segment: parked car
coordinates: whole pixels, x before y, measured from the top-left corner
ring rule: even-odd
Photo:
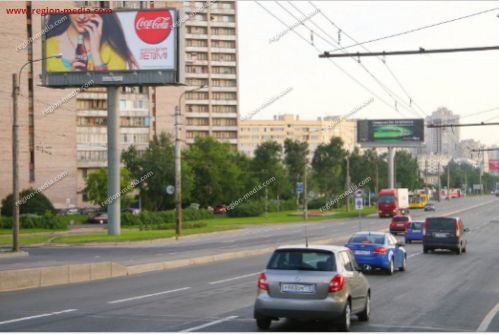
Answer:
[[[424,211],[435,211],[435,204],[433,203],[429,203],[424,206]]]
[[[464,234],[470,230],[464,227],[462,220],[458,217],[429,217],[425,219],[423,227],[423,251],[425,254],[436,249],[445,249],[454,251],[459,255],[467,251],[467,240]]]
[[[405,271],[407,267],[407,253],[404,247],[404,243],[398,241],[392,234],[380,232],[357,232],[349,239],[345,246],[351,250],[355,258],[356,262],[366,270],[378,269],[382,269],[386,270],[387,274],[392,275],[397,267],[401,271]]]
[[[65,214],[68,215],[75,215],[80,214],[80,210],[77,208],[68,208],[67,210],[66,208]]]
[[[412,220],[410,216],[398,215],[393,217],[390,223],[389,229],[390,233],[396,234],[399,233],[405,233],[407,226]]]
[[[370,299],[370,288],[367,280],[360,270],[351,253],[347,248],[338,246],[283,246],[276,249],[272,255],[264,272],[260,274],[258,281],[258,292],[254,307],[254,318],[259,329],[269,329],[272,320],[277,320],[282,317],[294,319],[315,320],[334,320],[342,330],[348,331],[350,327],[352,314],[357,314],[361,321],[369,321],[371,308]]]
[[[137,208],[126,208],[121,211],[123,212],[128,212],[133,214],[134,215],[139,215],[141,213],[141,209]]]
[[[418,241],[422,241],[423,235],[423,226],[424,222],[422,221],[413,221],[408,224],[407,229],[405,233],[405,244],[409,244],[413,241],[417,240]]]
[[[218,205],[213,209],[213,213],[216,214],[221,215],[226,214],[226,206],[224,205]]]
[[[87,223],[107,224],[108,222],[108,217],[107,213],[101,213],[92,217],[87,220]]]

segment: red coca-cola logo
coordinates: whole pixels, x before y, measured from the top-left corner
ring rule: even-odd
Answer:
[[[149,44],[157,44],[163,41],[167,38],[171,31],[172,27],[172,18],[170,13],[168,10],[160,11],[141,11],[137,12],[135,19],[135,29],[136,33],[141,40]]]

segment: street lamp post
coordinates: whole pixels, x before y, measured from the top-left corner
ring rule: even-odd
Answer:
[[[13,239],[12,252],[18,252],[20,248],[19,241],[19,207],[18,203],[19,199],[19,182],[18,165],[19,167],[18,158],[19,154],[18,139],[18,97],[20,93],[20,87],[21,75],[24,68],[31,63],[41,61],[52,58],[61,58],[63,54],[57,54],[50,56],[29,61],[22,65],[18,73],[12,73],[12,99],[13,113],[12,136],[12,147],[13,169],[13,210],[12,214],[13,222],[12,226],[13,230]]]
[[[206,84],[199,87],[185,92],[180,94],[178,104],[175,109],[175,131],[176,135],[175,142],[175,191],[176,213],[176,239],[178,240],[181,235],[182,227],[182,203],[181,180],[181,131],[180,127],[181,123],[181,101],[183,97],[186,93],[196,91],[202,89],[206,87]]]

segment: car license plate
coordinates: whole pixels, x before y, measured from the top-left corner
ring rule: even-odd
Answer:
[[[397,224],[398,227],[403,227],[404,225],[402,222],[401,224]]]
[[[315,286],[311,284],[299,284],[285,283],[281,285],[281,292],[296,293],[314,293],[315,291]]]
[[[445,233],[435,233],[435,237],[439,238],[443,238],[447,237],[447,234]]]
[[[362,255],[370,255],[370,251],[362,250],[357,250],[353,252],[355,253],[353,254]]]
[[[421,230],[414,230],[411,232],[416,233],[421,233]]]

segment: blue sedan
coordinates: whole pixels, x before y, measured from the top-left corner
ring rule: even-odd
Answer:
[[[358,264],[367,269],[378,268],[383,269],[390,275],[392,275],[397,267],[401,271],[405,271],[407,266],[407,251],[402,247],[404,244],[400,242],[390,233],[372,232],[358,232],[351,237],[345,246],[351,250]]]
[[[405,243],[409,244],[410,243],[415,240],[422,241],[423,237],[423,226],[424,222],[420,221],[416,221],[408,224],[407,228],[405,232]]]

